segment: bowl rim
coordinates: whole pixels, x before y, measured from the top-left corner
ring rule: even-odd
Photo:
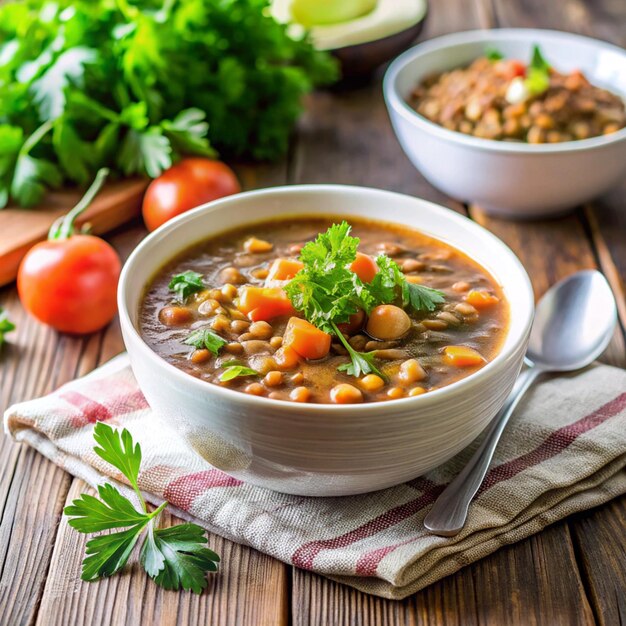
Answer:
[[[168,375],[200,393],[215,394],[226,402],[233,402],[251,409],[260,406],[271,407],[280,412],[305,414],[326,411],[342,413],[380,413],[401,406],[405,407],[411,403],[419,403],[422,409],[451,395],[462,394],[481,379],[489,376],[514,356],[520,342],[528,338],[534,316],[534,298],[531,282],[522,263],[509,247],[491,232],[466,217],[438,204],[411,195],[380,189],[352,185],[330,184],[304,184],[279,186],[243,192],[204,204],[180,215],[162,225],[142,240],[134,249],[124,264],[119,279],[117,294],[119,318],[126,348],[129,352],[129,342],[159,369],[164,368]],[[506,350],[502,348],[495,358],[479,370],[459,380],[422,395],[368,403],[339,405],[328,403],[299,403],[256,396],[201,380],[187,373],[168,362],[149,347],[133,323],[126,305],[126,300],[129,278],[138,259],[143,253],[143,249],[155,241],[163,241],[171,231],[185,223],[238,202],[242,198],[269,196],[285,196],[296,193],[355,193],[368,195],[395,196],[428,205],[444,218],[478,229],[517,266],[522,281],[519,287],[526,291],[528,305],[525,311],[516,312],[523,320],[518,339]],[[159,263],[153,263],[155,272],[180,251],[170,251],[158,257]],[[509,329],[503,343],[509,336]]]
[[[503,40],[526,41],[543,37],[555,40],[586,43],[622,56],[626,66],[626,50],[608,42],[593,38],[568,32],[549,29],[517,28],[505,28],[501,29],[479,29],[449,34],[434,38],[410,48],[391,62],[383,78],[383,91],[388,107],[411,123],[420,127],[424,130],[449,142],[463,145],[482,151],[512,154],[546,154],[565,153],[600,149],[626,139],[626,127],[608,135],[551,144],[533,144],[510,142],[474,137],[445,128],[429,120],[413,109],[398,92],[397,83],[398,75],[410,64],[418,61],[422,55],[430,52],[443,50],[470,43],[497,43]]]

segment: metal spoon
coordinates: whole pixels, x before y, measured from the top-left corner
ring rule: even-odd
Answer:
[[[469,505],[483,481],[502,433],[510,417],[523,395],[537,377],[545,373],[572,371],[586,367],[605,350],[613,334],[617,317],[615,300],[609,285],[602,274],[594,270],[577,272],[556,284],[542,297],[537,306],[525,362],[529,366],[520,375],[501,410],[494,418],[487,430],[483,441],[466,466],[441,494],[424,520],[425,527],[433,533],[442,536],[453,536],[461,531],[466,521]]]

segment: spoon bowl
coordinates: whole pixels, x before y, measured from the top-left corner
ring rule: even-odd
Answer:
[[[449,484],[440,495],[424,520],[425,527],[433,533],[442,536],[454,536],[462,530],[466,521],[470,503],[480,487],[488,470],[497,445],[509,419],[521,398],[537,377],[544,373],[570,371],[580,369],[588,365],[603,352],[612,337],[617,319],[617,308],[610,286],[602,274],[594,270],[579,272],[557,283],[544,295],[538,304],[527,351],[527,368],[521,373],[504,405],[488,427],[482,442],[463,470]]]
[[[543,297],[538,304],[527,353],[528,357],[536,366],[548,371],[569,371],[582,368],[597,358],[606,348],[612,336],[617,317],[616,304],[610,287],[604,276],[596,270],[589,270],[576,273],[553,286]]]

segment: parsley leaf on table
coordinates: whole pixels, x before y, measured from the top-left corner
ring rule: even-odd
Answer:
[[[228,342],[208,328],[201,328],[191,332],[186,339],[182,340],[184,344],[193,346],[199,349],[207,349],[216,357],[222,347],[228,343]]]
[[[149,576],[158,584],[167,589],[177,590],[181,588],[199,593],[207,586],[206,573],[216,571],[220,557],[206,547],[207,540],[204,529],[194,524],[186,523],[173,527],[161,529],[156,527],[155,523],[166,502],[150,513],[137,484],[142,456],[139,444],[134,442],[129,432],[124,428],[121,433],[101,421],[94,426],[94,438],[99,445],[93,449],[99,456],[122,472],[133,488],[141,505],[140,511],[110,483],[98,486],[98,498],[84,493],[63,511],[70,518],[68,523],[80,533],[91,533],[116,529],[125,529],[92,538],[86,545],[86,556],[83,562],[82,579],[89,581],[115,574],[123,568],[146,528],[147,532],[142,546],[140,560]]]
[[[16,326],[9,320],[7,312],[0,306],[0,348],[5,341],[5,334],[14,330]]]
[[[190,270],[189,270],[173,276],[168,285],[168,289],[174,292],[178,300],[184,303],[188,297],[194,293],[203,290],[205,286],[202,280],[202,274]]]

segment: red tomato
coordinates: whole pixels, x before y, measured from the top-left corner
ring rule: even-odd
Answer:
[[[526,74],[526,66],[523,62],[516,59],[506,59],[498,62],[496,66],[496,71],[506,79],[511,80],[516,77],[524,77]]]
[[[89,235],[73,235],[67,239],[48,240],[35,245],[24,258],[19,268],[17,282],[19,297],[25,309],[42,322],[62,332],[81,334],[93,332],[100,329],[110,322],[117,310],[116,299],[117,284],[121,268],[120,260],[114,249],[102,239]]]
[[[142,211],[145,224],[151,232],[167,221],[176,216],[200,205],[241,191],[240,185],[233,171],[222,162],[200,157],[183,159],[150,183],[144,197]]]

